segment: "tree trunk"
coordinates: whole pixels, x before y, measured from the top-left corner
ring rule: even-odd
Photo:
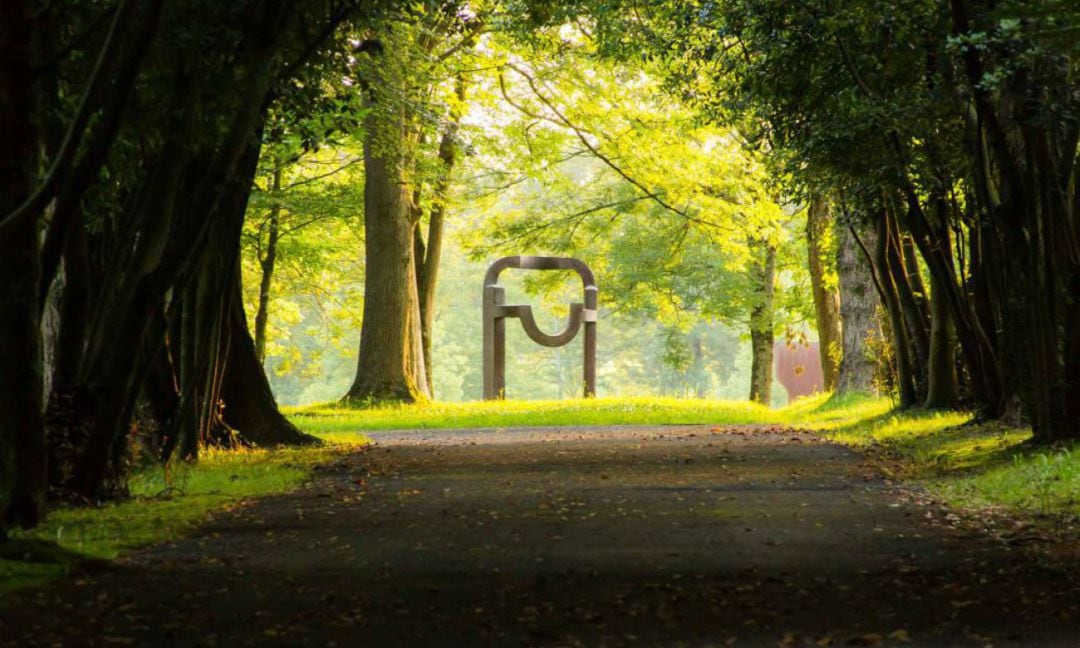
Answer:
[[[771,391],[773,379],[773,349],[774,343],[773,316],[775,285],[776,257],[777,252],[775,246],[769,244],[764,247],[763,258],[753,269],[755,281],[758,281],[757,302],[751,310],[750,327],[752,354],[750,400],[767,405],[771,404]]]
[[[705,366],[704,343],[700,332],[692,335],[690,344],[692,355],[692,376],[695,397],[701,399],[707,397],[709,382]]]
[[[454,110],[440,140],[438,155],[441,165],[433,188],[426,243],[419,240],[419,227],[416,232],[418,244],[416,258],[418,265],[417,273],[423,358],[429,395],[434,396],[432,350],[436,291],[443,244],[444,224],[451,183],[451,175],[457,159],[457,138],[461,117],[460,110]],[[465,98],[464,80],[458,77],[456,89],[458,101],[463,103]]]
[[[353,401],[390,400],[412,402],[429,398],[420,326],[420,311],[415,250],[412,191],[407,172],[410,168],[408,120],[402,107],[375,105],[369,113],[364,148],[365,176],[365,285],[363,317],[357,374],[346,398]]]
[[[819,341],[819,348],[825,391],[836,390],[840,356],[841,325],[839,295],[834,287],[827,284],[826,277],[827,260],[833,254],[829,244],[834,219],[830,217],[828,202],[822,195],[814,195],[807,212],[806,232],[808,249],[808,268],[811,280]]]
[[[40,260],[38,253],[40,223],[38,217],[9,220],[8,215],[29,198],[33,190],[38,144],[33,121],[31,24],[29,7],[23,2],[0,2],[0,64],[4,68],[0,80],[0,138],[5,152],[0,158],[0,221],[10,226],[0,236],[0,339],[0,540],[8,526],[32,527],[43,515],[47,481],[43,412],[43,384],[39,294]]]
[[[927,372],[929,361],[929,318],[915,286],[921,286],[921,278],[913,285],[913,278],[918,277],[918,269],[909,267],[904,250],[906,244],[895,217],[890,215],[887,222],[891,229],[886,248],[894,285],[909,345],[911,366],[915,389],[915,399],[924,402],[927,388]]]
[[[982,323],[958,279],[947,238],[943,238],[930,223],[921,205],[915,188],[909,183],[905,190],[907,204],[908,228],[932,277],[933,285],[947,301],[954,330],[965,361],[981,414],[989,418],[996,418],[1004,413],[1007,400],[1003,366],[986,331],[993,328],[993,322]],[[1006,271],[1004,282],[991,282],[992,289],[986,291],[993,297],[1002,297],[998,292],[1004,283],[1006,291],[1013,289],[1007,285],[1013,282]],[[997,265],[991,259],[999,258],[1006,263],[1012,263],[1009,254],[996,253],[982,257],[981,264]],[[998,241],[986,240],[987,251],[996,249]],[[976,277],[975,286],[978,291],[984,279]],[[987,267],[996,272],[999,268]]]
[[[927,390],[925,406],[930,409],[944,409],[953,407],[956,401],[958,388],[957,382],[955,348],[956,342],[954,325],[947,301],[943,294],[944,288],[934,285],[931,300],[931,327]],[[939,283],[932,279],[932,285]]]
[[[959,389],[956,367],[956,352],[957,342],[955,325],[947,294],[948,287],[944,283],[935,273],[930,273],[931,293],[929,297],[931,321],[927,387],[925,407],[931,409],[945,409],[955,407]],[[944,198],[939,196],[937,200],[938,221],[935,225],[935,243],[941,253],[947,255],[950,268],[955,265],[952,250],[952,243],[947,224],[947,210]]]
[[[94,321],[81,370],[80,383],[93,402],[93,411],[78,427],[85,427],[85,450],[69,489],[75,495],[94,500],[114,494],[123,484],[123,463],[116,461],[128,443],[131,412],[164,332],[152,326],[169,300],[184,309],[178,344],[181,403],[173,437],[182,455],[194,458],[200,441],[208,437],[218,401],[213,395],[220,386],[222,364],[220,321],[214,320],[214,308],[223,309],[221,293],[234,265],[241,228],[259,154],[261,101],[271,80],[271,53],[259,50],[242,66],[247,75],[238,93],[246,99],[234,106],[226,131],[206,146],[186,153],[181,143],[188,134],[186,127],[175,131],[159,153],[158,168],[141,189],[148,199],[137,204],[126,217],[145,236],[127,257],[109,260],[104,275],[112,282],[103,293],[110,299],[95,304]]]
[[[238,432],[243,441],[262,447],[281,445],[300,445],[318,443],[317,439],[300,431],[279,411],[263,367],[256,355],[255,346],[248,329],[240,288],[238,266],[231,288],[233,295],[227,316],[228,320],[226,326],[229,338],[229,348],[221,391],[221,397],[224,404],[223,418],[227,425]]]
[[[878,281],[882,289],[884,303],[889,319],[889,326],[893,341],[892,345],[895,358],[897,388],[900,406],[904,408],[915,406],[918,402],[915,373],[911,345],[895,282],[896,272],[891,268],[892,256],[888,250],[891,246],[890,239],[893,235],[889,212],[881,208],[876,224],[877,228],[877,245],[875,249],[875,258]]]
[[[873,268],[869,259],[862,254],[856,236],[862,239],[862,243],[868,250],[876,248],[876,234],[873,229],[862,224],[855,224],[841,229],[837,263],[840,297],[840,315],[842,322],[842,351],[836,390],[837,394],[854,393],[873,393],[875,389],[874,380],[876,364],[868,349],[867,340],[881,336],[876,314],[880,301],[874,285]]]
[[[43,385],[40,322],[38,310],[38,228],[36,219],[12,228],[0,241],[0,282],[4,287],[0,292],[0,499],[0,528],[15,525],[31,527],[42,517],[46,487],[46,463],[42,406]],[[0,207],[7,207],[12,203],[0,199]]]
[[[1072,422],[1071,435],[1068,427],[1060,437],[1065,438],[1074,438],[1080,435],[1080,424],[1076,424],[1080,419],[1080,299],[1074,298],[1073,302],[1067,306],[1066,316],[1064,367],[1064,386],[1067,395],[1063,417],[1067,427]],[[1080,295],[1080,268],[1074,267],[1069,288],[1073,296]]]
[[[275,203],[271,208],[268,220],[268,236],[266,249],[263,256],[260,260],[260,267],[261,273],[258,300],[258,306],[255,319],[255,331],[254,342],[257,359],[260,364],[265,363],[266,331],[267,327],[271,285],[276,262],[276,258],[279,235],[279,223],[281,208],[280,204]],[[276,194],[281,190],[282,174],[282,164],[277,163],[274,170],[271,189],[276,201]]]

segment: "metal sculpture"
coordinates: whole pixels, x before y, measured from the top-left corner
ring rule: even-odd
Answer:
[[[593,273],[584,262],[571,258],[525,256],[513,256],[500,259],[491,264],[485,275],[483,293],[483,362],[484,398],[488,400],[505,398],[505,319],[510,318],[520,319],[525,332],[534,342],[547,347],[559,347],[573,341],[584,323],[584,396],[589,397],[595,396],[596,350],[596,332],[598,292]],[[568,324],[564,331],[554,336],[543,333],[536,322],[530,305],[505,305],[505,289],[498,284],[500,272],[509,268],[532,270],[575,270],[582,280],[584,295],[583,303],[571,303]]]

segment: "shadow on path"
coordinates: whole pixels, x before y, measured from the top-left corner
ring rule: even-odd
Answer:
[[[809,436],[772,428],[625,427],[373,433],[376,446],[325,469],[304,489],[221,514],[191,537],[133,554],[99,574],[19,595],[0,614],[0,645],[301,645],[324,646],[443,645],[733,645],[1080,646],[1080,586],[1070,574],[1041,565],[1028,553],[935,523],[940,510],[918,504],[881,481],[851,452]]]

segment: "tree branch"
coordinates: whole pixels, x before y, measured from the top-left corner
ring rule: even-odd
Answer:
[[[507,91],[504,76],[499,74],[500,91],[509,104],[528,116],[561,126],[570,130],[591,154],[644,194],[648,198],[666,210],[690,221],[708,227],[717,227],[717,225],[690,215],[687,210],[678,208],[668,202],[661,196],[647,187],[627,172],[610,157],[603,153],[589,138],[587,133],[573,122],[541,91],[535,79],[528,71],[513,63],[507,63],[506,67],[513,70],[523,77],[538,100],[553,113],[555,117],[539,114],[521,105],[510,97]]]

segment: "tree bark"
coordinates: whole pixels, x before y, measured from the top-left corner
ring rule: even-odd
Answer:
[[[893,245],[890,241],[893,231],[888,210],[880,209],[876,223],[877,245],[875,251],[876,270],[878,274],[878,282],[882,288],[883,300],[888,316],[896,369],[896,381],[900,407],[906,408],[915,406],[918,402],[914,364],[912,359],[913,353],[895,282],[896,272],[891,268],[892,258],[889,248]]]
[[[914,187],[909,182],[904,191],[907,202],[907,226],[941,295],[947,300],[957,338],[967,367],[978,408],[983,416],[990,418],[1000,417],[1004,412],[1007,399],[1004,368],[987,332],[988,327],[992,330],[993,322],[982,322],[958,279],[947,240],[941,239],[927,218]],[[992,289],[986,290],[993,299],[1002,298],[1001,289],[1011,290],[1012,280],[1005,271],[1002,282],[991,282]],[[981,263],[995,266],[999,263],[1015,263],[1008,258],[1012,255],[996,253],[982,257]],[[986,250],[996,250],[997,241],[983,241],[989,244]],[[976,277],[975,286],[978,291],[983,280]],[[994,267],[995,273],[1001,269]],[[989,259],[1000,259],[993,262]]]
[[[757,302],[751,310],[750,329],[752,352],[751,381],[749,399],[768,406],[771,402],[771,391],[773,379],[773,348],[774,344],[773,317],[775,286],[776,258],[777,251],[774,245],[766,244],[762,252],[762,258],[753,269],[754,278],[757,283]]]
[[[109,494],[109,485],[122,485],[133,412],[150,362],[161,359],[160,348],[168,326],[165,304],[178,301],[196,283],[210,232],[226,215],[224,201],[247,196],[257,157],[258,122],[268,103],[268,91],[283,69],[294,70],[346,15],[330,6],[325,27],[307,19],[322,10],[280,0],[261,3],[257,12],[222,12],[230,21],[223,31],[217,19],[191,26],[206,42],[176,46],[176,56],[143,74],[146,53],[157,41],[161,0],[114,3],[108,36],[90,32],[92,48],[73,30],[70,52],[43,51],[58,57],[35,70],[30,49],[35,35],[27,1],[0,2],[0,137],[5,155],[0,160],[0,313],[0,527],[32,524],[40,515],[47,471],[42,417],[42,361],[40,331],[42,301],[63,258],[67,283],[55,375],[69,405],[57,420],[57,444],[70,444],[78,461],[63,483],[90,501]],[[146,82],[162,101],[142,103],[138,120],[126,119],[133,86]],[[206,12],[173,2],[165,20],[190,25]],[[209,394],[220,388],[222,363],[213,358],[200,378]],[[64,137],[36,136],[34,119],[54,125],[65,119]],[[48,140],[50,169],[39,168],[39,141]],[[31,90],[82,100],[56,103],[52,95],[32,103]],[[95,184],[100,191],[92,201],[81,198]],[[116,153],[111,144],[121,139],[131,145]],[[198,406],[205,412],[218,406],[208,398]],[[211,301],[215,287],[210,280],[202,293]],[[55,16],[64,10],[50,7],[34,9]],[[80,291],[67,290],[80,278],[87,283]],[[244,153],[254,151],[249,167],[240,163]],[[70,26],[86,27],[78,17]],[[229,61],[224,68],[207,63]],[[240,240],[238,224],[232,242]],[[34,78],[37,70],[50,79]]]
[[[887,241],[886,251],[903,323],[906,330],[916,402],[925,400],[929,359],[929,318],[916,290],[916,285],[921,285],[921,279],[913,286],[912,279],[919,276],[917,268],[912,269],[907,261],[904,236],[894,215],[889,214],[887,222],[890,228],[890,235]]]
[[[415,223],[411,180],[408,176],[411,166],[409,149],[412,145],[408,119],[403,107],[391,105],[374,105],[368,116],[364,148],[365,180],[365,259],[366,265],[363,317],[357,374],[345,398],[352,401],[393,400],[411,402],[429,399],[420,325],[420,309],[415,252]]]
[[[950,310],[942,287],[934,284],[940,283],[932,278],[931,319],[930,352],[928,370],[927,391],[925,407],[931,409],[946,409],[955,406],[958,390],[955,347],[956,343],[955,330]]]
[[[232,297],[226,324],[230,343],[221,391],[221,397],[224,404],[223,418],[227,425],[238,432],[243,441],[261,447],[281,445],[304,445],[318,443],[317,439],[300,431],[279,410],[262,365],[256,355],[255,345],[248,330],[240,288],[238,267],[231,287]]]
[[[0,339],[0,540],[9,526],[33,527],[43,515],[47,481],[43,412],[43,387],[39,292],[40,258],[38,253],[40,220],[36,216],[12,221],[0,236]],[[0,135],[5,151],[0,158],[0,222],[32,195],[37,159],[37,137],[32,116],[33,106],[32,37],[30,9],[25,2],[0,3]]]
[[[806,233],[808,250],[808,265],[815,308],[819,343],[819,352],[823,373],[824,387],[826,391],[836,390],[841,352],[841,325],[839,296],[836,289],[826,283],[826,272],[827,260],[833,252],[828,248],[829,235],[833,228],[834,219],[830,217],[828,201],[822,195],[813,195],[807,213]]]
[[[1063,415],[1064,420],[1073,422],[1072,434],[1062,434],[1064,438],[1074,437],[1080,435],[1076,428],[1080,426],[1075,422],[1080,421],[1080,365],[1080,299],[1074,298],[1073,302],[1067,306],[1066,317],[1064,371],[1064,388],[1069,396],[1066,400]],[[1073,296],[1080,295],[1080,267],[1074,270],[1069,290]]]
[[[838,394],[875,392],[874,378],[876,364],[868,349],[867,341],[881,335],[876,314],[880,301],[874,285],[873,268],[869,259],[862,254],[856,236],[860,237],[868,250],[876,248],[876,232],[860,223],[841,229],[837,263],[840,297],[840,315],[842,322],[842,351],[836,390]]]
[[[931,323],[926,400],[924,404],[927,409],[947,409],[956,406],[959,390],[956,366],[956,354],[957,340],[955,323],[947,295],[948,287],[940,276],[930,272],[931,293],[929,297]],[[955,267],[952,249],[952,242],[948,227],[948,209],[944,196],[936,195],[933,199],[936,206],[936,222],[933,226],[936,246],[941,254],[947,257],[949,267]]]
[[[38,311],[38,229],[36,220],[11,228],[0,241],[0,282],[4,287],[0,292],[0,499],[0,528],[15,525],[30,527],[37,523],[44,512],[44,500],[46,489],[46,465],[43,412],[43,382],[40,321]]]
[[[144,377],[160,339],[152,339],[151,325],[171,294],[174,305],[182,302],[185,321],[181,326],[181,421],[177,421],[181,454],[194,457],[200,440],[208,434],[207,423],[217,402],[210,394],[221,383],[220,347],[215,344],[217,323],[210,316],[217,297],[211,289],[214,282],[227,280],[235,259],[207,258],[231,247],[220,247],[221,240],[239,241],[242,221],[258,158],[260,119],[274,71],[273,46],[270,42],[246,53],[240,68],[245,73],[235,92],[244,99],[229,107],[221,134],[193,151],[184,143],[200,125],[197,110],[176,115],[182,122],[158,153],[153,170],[139,194],[148,198],[135,204],[125,219],[138,227],[140,243],[119,259],[108,259],[105,274],[110,283],[96,307],[80,379],[94,403],[92,415],[85,417],[85,450],[69,489],[73,494],[93,500],[112,495],[122,484],[123,464],[116,460],[128,443],[130,417]],[[177,105],[184,105],[190,89],[183,83],[177,85]],[[213,263],[216,279],[208,275],[207,263]],[[116,353],[116,349],[132,349],[129,353]],[[200,280],[208,287],[199,290]]]
[[[255,331],[254,342],[257,358],[260,364],[265,363],[266,332],[268,320],[271,284],[275,268],[279,234],[279,223],[281,206],[275,202],[271,208],[267,223],[268,233],[266,248],[260,262],[261,273],[258,300],[258,306],[255,319]],[[282,164],[276,163],[274,169],[271,190],[275,196],[281,190],[282,174]]]
[[[460,126],[461,110],[455,110],[441,137],[438,154],[441,165],[433,187],[426,242],[419,239],[419,227],[416,231],[418,244],[416,249],[418,289],[423,358],[428,391],[429,395],[434,395],[432,349],[436,291],[443,244],[443,232],[452,174],[457,158],[457,136]],[[456,88],[457,100],[462,103],[465,98],[464,80],[459,77]]]
[[[961,346],[985,417],[1006,414],[1015,394],[1021,395],[1037,441],[1047,442],[1080,437],[1075,417],[1066,417],[1076,392],[1069,393],[1069,365],[1076,362],[1062,351],[1076,347],[1072,341],[1058,337],[1073,326],[1068,317],[1076,313],[1076,273],[1080,271],[1080,225],[1077,221],[1078,186],[1075,174],[1079,128],[1072,118],[1064,118],[1075,105],[1075,83],[1068,71],[1069,59],[1048,48],[1042,54],[1018,61],[1007,85],[990,87],[983,82],[998,49],[1012,44],[986,48],[966,47],[959,54],[971,95],[974,117],[969,135],[976,162],[973,169],[984,218],[979,236],[985,252],[980,288],[980,313],[989,305],[996,320],[981,326],[964,311],[953,309]],[[953,36],[961,39],[993,28],[997,18],[988,3],[952,0],[948,3]],[[949,288],[953,302],[958,296]],[[988,344],[992,335],[998,344]]]

